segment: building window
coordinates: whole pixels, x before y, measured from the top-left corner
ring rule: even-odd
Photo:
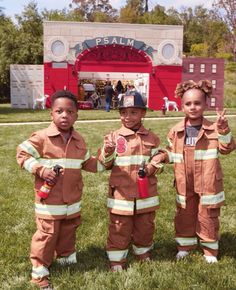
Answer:
[[[200,73],[205,73],[205,64],[200,64]]]
[[[217,64],[212,64],[212,73],[216,73],[217,71]]]
[[[216,107],[216,98],[215,97],[211,97],[210,102],[210,106],[212,107]]]
[[[56,69],[60,69],[58,68],[62,69],[61,68],[66,69],[67,69],[68,65],[66,62],[52,62],[52,68]]]
[[[194,73],[194,64],[190,63],[189,66],[189,71],[190,73]]]
[[[216,88],[216,80],[212,80],[211,82],[212,84],[212,86],[215,90]]]

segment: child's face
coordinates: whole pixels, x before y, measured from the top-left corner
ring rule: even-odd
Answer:
[[[139,108],[123,108],[121,109],[120,110],[120,116],[122,124],[127,128],[132,129],[139,129],[139,128],[141,125],[142,118],[145,117],[146,113],[147,112],[143,109]]]
[[[51,117],[53,121],[59,130],[59,131],[64,132],[68,132],[73,125],[75,121],[76,121],[78,116],[77,109],[73,101],[68,98],[59,98],[54,101],[53,107],[52,105]]]
[[[190,120],[198,121],[202,119],[203,113],[206,108],[206,102],[204,93],[201,90],[197,89],[191,89],[187,91],[186,91],[183,96],[182,99],[182,111],[185,113],[186,117]]]

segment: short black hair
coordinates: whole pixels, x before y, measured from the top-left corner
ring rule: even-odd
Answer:
[[[52,107],[56,99],[61,98],[65,98],[69,99],[73,102],[74,102],[75,105],[78,110],[78,104],[76,96],[71,92],[68,90],[59,90],[55,92],[51,97],[51,105]]]

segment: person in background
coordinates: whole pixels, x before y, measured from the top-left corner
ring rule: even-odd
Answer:
[[[158,147],[160,143],[159,137],[143,126],[142,121],[146,113],[146,107],[140,94],[134,91],[133,94],[123,96],[119,104],[119,109],[122,126],[121,128],[104,137],[104,145],[100,154],[99,159],[106,169],[111,170],[109,185],[109,194],[107,203],[110,215],[110,220],[109,231],[106,248],[111,271],[116,272],[121,271],[126,267],[127,256],[130,244],[133,243],[133,250],[138,260],[143,261],[150,261],[153,242],[155,212],[159,205],[159,200],[157,190],[157,180],[155,174],[161,171],[162,165],[156,163],[155,159],[155,155],[158,151]],[[141,164],[145,165],[145,173],[141,172],[146,176],[145,198],[138,189],[138,172]]]
[[[30,172],[35,176],[35,210],[37,229],[32,238],[30,256],[32,264],[32,278],[31,282],[37,285],[42,289],[50,290],[52,288],[49,282],[49,269],[55,256],[60,264],[73,264],[77,262],[75,245],[76,239],[76,229],[81,223],[80,210],[83,185],[81,169],[92,172],[96,172],[102,168],[95,157],[91,156],[83,138],[73,127],[78,115],[77,102],[77,98],[69,91],[65,90],[61,90],[54,93],[51,98],[51,114],[52,122],[49,127],[33,133],[30,138],[19,145],[17,149],[17,161],[20,166]],[[43,186],[47,188],[47,184],[54,184],[50,192],[48,191],[48,197],[42,198],[39,193]],[[58,177],[53,169],[54,165],[59,165],[63,167]]]
[[[224,110],[221,112],[217,111],[217,117],[216,122],[211,122],[202,115],[207,107],[207,99],[212,95],[212,83],[206,79],[198,82],[188,81],[178,84],[175,92],[177,97],[181,97],[182,101],[182,110],[185,114],[185,118],[171,129],[168,135],[169,144],[166,153],[160,153],[160,162],[174,163],[175,180],[175,184],[177,192],[176,201],[177,206],[175,218],[175,239],[177,243],[178,252],[176,256],[178,260],[183,258],[189,255],[190,251],[196,248],[199,240],[207,263],[216,263],[219,246],[219,226],[220,208],[224,204],[225,196],[223,188],[223,175],[218,154],[228,154],[236,148],[235,142],[232,136]]]
[[[115,88],[115,90],[117,94],[117,96],[120,94],[124,93],[124,88],[122,83],[119,79]]]
[[[105,96],[106,106],[106,112],[109,112],[110,110],[112,100],[113,94],[114,96],[114,91],[112,85],[111,86],[111,81],[107,81],[105,86],[104,89]]]

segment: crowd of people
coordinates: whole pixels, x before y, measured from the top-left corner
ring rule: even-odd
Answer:
[[[52,106],[51,110],[52,122],[48,128],[33,132],[29,139],[20,144],[17,149],[17,163],[35,176],[35,209],[37,230],[32,238],[30,256],[32,267],[32,282],[42,289],[52,289],[49,278],[49,270],[54,258],[63,265],[77,263],[76,244],[76,230],[81,223],[81,203],[83,184],[81,170],[94,172],[110,170],[109,186],[107,204],[109,212],[109,223],[106,250],[111,272],[121,272],[127,267],[127,256],[131,244],[135,256],[141,262],[152,261],[151,253],[154,244],[155,220],[156,211],[159,207],[159,199],[156,174],[161,173],[165,163],[173,163],[176,192],[176,212],[174,223],[177,250],[176,259],[181,261],[200,245],[206,263],[217,263],[219,248],[219,226],[220,208],[224,203],[223,176],[218,156],[219,152],[225,155],[236,149],[235,141],[232,136],[224,110],[217,113],[215,123],[208,120],[202,115],[207,106],[207,100],[212,94],[212,84],[205,80],[197,83],[189,81],[177,85],[176,94],[181,99],[184,118],[169,131],[168,138],[169,145],[165,148],[160,148],[160,138],[150,130],[146,129],[142,123],[146,113],[146,105],[141,95],[131,87],[125,93],[121,82],[115,89],[120,94],[119,110],[121,127],[105,136],[102,148],[98,150],[98,156],[91,156],[82,136],[74,129],[73,125],[77,119],[77,98],[68,90],[57,91],[51,98]],[[105,86],[106,102],[106,110],[109,111],[114,90],[109,80]],[[54,169],[55,164],[62,167],[57,174]],[[47,194],[43,196],[38,194],[43,190]],[[145,190],[145,197],[141,194],[141,190]],[[141,163],[143,167],[142,175],[140,172]]]

